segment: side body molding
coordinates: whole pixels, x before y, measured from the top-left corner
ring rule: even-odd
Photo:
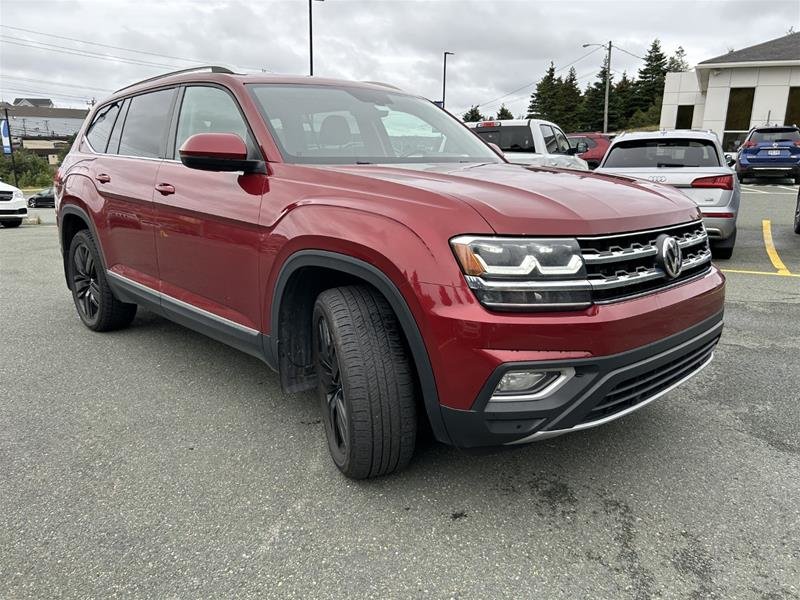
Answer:
[[[371,264],[343,254],[319,250],[302,250],[290,256],[284,263],[279,274],[274,288],[270,319],[272,330],[272,335],[263,339],[268,346],[264,348],[268,364],[278,365],[279,361],[279,350],[280,342],[277,327],[281,308],[280,304],[287,283],[294,272],[303,267],[321,267],[343,272],[361,279],[373,286],[387,299],[395,313],[408,343],[419,380],[422,397],[429,421],[435,437],[440,442],[451,443],[442,417],[435,380],[429,357],[417,323],[402,294],[391,280],[381,271]]]

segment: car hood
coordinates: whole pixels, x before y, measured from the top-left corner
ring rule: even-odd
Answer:
[[[685,196],[672,188],[621,177],[599,175],[572,170],[525,167],[503,163],[476,164],[369,165],[330,167],[340,172],[389,182],[462,201],[478,212],[497,234],[512,235],[596,235],[670,226],[699,218],[698,207]]]
[[[0,191],[18,191],[18,188],[0,181]]]
[[[588,170],[588,164],[585,160],[578,156],[569,155],[529,153],[523,152],[504,152],[504,157],[511,163],[516,164],[547,167],[566,168],[581,170]]]

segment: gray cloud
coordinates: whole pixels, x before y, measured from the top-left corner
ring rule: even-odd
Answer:
[[[753,0],[566,1],[328,0],[314,3],[315,73],[324,76],[385,81],[436,100],[441,96],[441,60],[444,49],[457,53],[448,60],[448,108],[459,113],[470,105],[484,103],[541,77],[551,59],[559,68],[584,54],[581,43],[614,40],[616,45],[642,56],[653,38],[659,37],[668,53],[682,45],[692,63],[784,34],[790,26],[800,27],[800,4],[795,0],[770,0],[768,10],[759,10]],[[21,95],[52,95],[61,104],[81,104],[83,98],[104,95],[101,90],[54,86],[58,83],[110,90],[163,71],[192,65],[166,56],[192,58],[244,68],[306,74],[308,61],[306,0],[196,1],[2,0],[1,24],[151,52],[159,56],[134,54],[1,28],[2,35],[41,41],[62,47],[58,53],[19,46],[26,42],[0,43],[0,90],[5,99]],[[575,65],[582,87],[593,80],[601,63],[603,52],[596,52]],[[169,66],[146,66],[120,63],[67,54],[75,49],[120,56]],[[491,113],[505,100],[514,113],[524,112],[530,87],[485,107]],[[635,74],[641,61],[616,50],[611,63],[617,77],[624,70]]]

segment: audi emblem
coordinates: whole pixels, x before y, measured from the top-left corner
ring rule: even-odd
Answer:
[[[656,183],[665,183],[667,179],[665,176],[650,176],[648,177],[649,181]]]
[[[682,270],[683,262],[683,255],[678,240],[674,237],[663,234],[656,240],[657,256],[657,262],[669,279],[673,279],[679,276]]]

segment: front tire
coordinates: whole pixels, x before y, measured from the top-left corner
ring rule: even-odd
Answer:
[[[331,457],[342,473],[350,478],[359,479],[381,476],[405,468],[414,452],[417,426],[414,376],[404,341],[395,315],[385,298],[368,286],[349,286],[326,290],[317,297],[313,312],[313,340],[314,362],[318,378],[318,394]]]
[[[115,297],[108,283],[96,244],[88,230],[81,230],[72,239],[68,253],[67,271],[69,284],[78,314],[84,324],[91,330],[100,332],[120,329],[129,326],[136,314],[137,305],[122,302]]]
[[[23,219],[8,219],[0,221],[1,224],[2,222],[3,227],[10,228],[15,228],[19,227],[22,223]]]

